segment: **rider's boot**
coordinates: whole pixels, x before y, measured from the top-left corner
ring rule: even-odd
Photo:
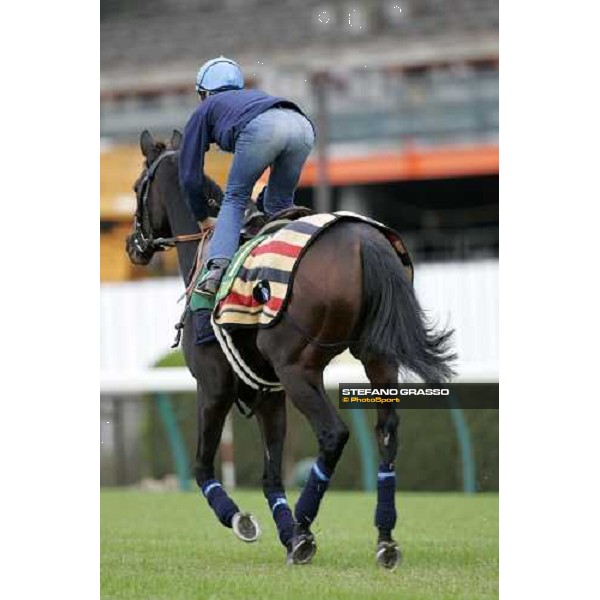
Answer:
[[[228,259],[217,258],[209,261],[207,265],[208,271],[196,288],[196,291],[202,295],[207,296],[215,296],[218,290],[223,277],[230,263]]]

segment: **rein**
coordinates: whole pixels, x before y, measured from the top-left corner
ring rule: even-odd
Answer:
[[[153,245],[159,247],[162,249],[173,247],[180,243],[183,243],[195,241],[203,241],[207,233],[213,229],[205,229],[204,231],[192,234],[186,234],[172,237],[168,238],[157,238],[152,241]]]
[[[205,244],[212,236],[214,229],[213,227],[205,229],[200,235],[200,242],[197,247],[195,260],[190,275],[189,282],[186,287],[185,294],[189,303],[196,279],[203,265],[202,258]],[[187,239],[181,241],[192,241]],[[187,236],[179,236],[183,238]],[[192,235],[198,235],[197,233]]]
[[[184,295],[180,299],[186,299],[184,308],[179,320],[175,325],[176,332],[176,336],[171,348],[175,348],[179,345],[183,331],[185,320],[187,316],[194,286],[198,275],[203,267],[203,262],[202,258],[204,251],[204,247],[206,243],[212,236],[214,229],[212,227],[204,230],[198,234],[194,234],[179,236],[165,240],[174,243],[192,241],[199,239],[200,241],[197,248],[193,267],[190,272],[189,282],[187,284]]]

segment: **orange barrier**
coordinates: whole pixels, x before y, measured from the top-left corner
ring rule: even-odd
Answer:
[[[403,152],[384,153],[352,158],[335,158],[330,161],[328,172],[331,185],[347,185],[394,181],[463,176],[498,173],[499,154],[497,145],[481,146],[450,147],[422,150],[409,149]],[[142,165],[142,157],[136,145],[126,146],[116,146],[101,153],[101,220],[113,225],[101,233],[101,280],[106,281],[126,280],[144,274],[144,270],[131,266],[124,252],[124,240],[130,228],[135,207],[135,197],[132,191],[133,183],[140,173]],[[207,154],[206,170],[221,186],[225,185],[232,158],[230,154],[212,151]],[[316,162],[312,160],[306,164],[300,182],[300,186],[314,186],[317,179]],[[175,252],[161,258],[175,267]],[[268,176],[267,171],[255,188],[254,195],[258,193]]]
[[[441,147],[430,149],[409,149],[402,152],[391,152],[348,158],[332,158],[329,163],[328,173],[331,186],[376,183],[381,182],[467,176],[486,174],[497,174],[499,170],[499,151],[497,145],[474,145]],[[121,213],[131,214],[135,203],[131,187],[141,170],[142,158],[137,146],[116,146],[101,154],[101,214],[106,217],[117,216]],[[225,186],[232,155],[211,150],[206,157],[206,170],[221,186]],[[314,158],[306,164],[301,177],[300,186],[309,187],[317,184],[317,166]],[[260,179],[264,183],[268,177],[268,170]]]
[[[497,145],[478,145],[476,146],[453,146],[423,150],[410,149],[404,152],[384,153],[352,158],[335,158],[328,163],[328,176],[330,185],[347,185],[394,181],[495,174],[499,173],[499,150]],[[312,160],[305,165],[300,182],[300,186],[312,186],[317,184],[317,168],[316,161]]]

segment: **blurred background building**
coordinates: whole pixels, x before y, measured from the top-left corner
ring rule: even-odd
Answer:
[[[139,133],[146,128],[167,139],[174,128],[182,129],[197,102],[194,86],[196,71],[205,60],[222,54],[240,62],[249,85],[300,103],[317,125],[320,145],[310,158],[302,176],[296,202],[323,210],[353,210],[389,224],[402,234],[416,264],[416,288],[422,303],[438,320],[456,327],[461,376],[465,379],[498,379],[498,0],[244,0],[101,0],[101,278],[102,373],[134,373],[152,366],[167,353],[179,307],[174,303],[182,290],[173,253],[158,254],[151,269],[135,269],[124,254],[124,238],[130,226],[135,200],[131,187],[140,171]],[[103,452],[114,461],[115,444],[133,456],[143,455],[137,424],[141,420],[139,403],[119,402],[114,393],[103,395]],[[205,170],[223,186],[226,181],[231,155],[211,149]],[[141,476],[138,466],[130,473],[107,467],[103,474],[105,483],[132,481]],[[455,486],[439,476],[412,485],[423,489]],[[120,438],[129,432],[130,446],[115,437],[114,424],[120,420]],[[255,473],[261,472],[259,451]]]

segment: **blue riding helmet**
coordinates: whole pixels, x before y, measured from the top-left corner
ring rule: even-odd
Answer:
[[[243,89],[244,85],[244,78],[240,66],[234,61],[223,56],[207,61],[200,69],[197,76],[196,87],[196,92],[212,92],[236,89]]]

